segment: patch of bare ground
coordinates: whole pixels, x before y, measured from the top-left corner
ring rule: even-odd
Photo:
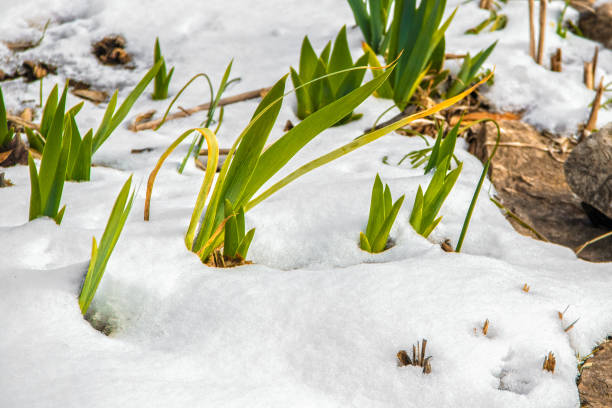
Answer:
[[[499,200],[507,212],[509,220],[518,232],[536,239],[542,239],[574,249],[588,241],[607,232],[607,228],[594,226],[581,206],[581,201],[570,189],[565,179],[563,164],[573,147],[571,139],[555,138],[539,132],[529,125],[516,120],[500,120],[499,124],[502,130],[500,146],[492,162],[489,176],[497,191]],[[470,152],[484,161],[491,154],[497,135],[496,127],[491,123],[486,123],[476,130],[470,138]],[[612,243],[608,240],[602,240],[589,246],[578,254],[587,261],[599,262],[612,261]]]
[[[580,396],[581,407],[588,408],[607,408],[612,407],[612,339],[610,338],[595,349],[593,355],[584,362],[581,369],[581,375],[578,381],[578,388]]]

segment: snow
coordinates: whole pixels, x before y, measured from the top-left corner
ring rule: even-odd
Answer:
[[[190,163],[182,176],[174,171],[188,148],[182,145],[161,170],[153,195],[150,223],[142,220],[146,178],[161,153],[178,134],[200,122],[205,114],[168,123],[158,132],[131,133],[122,125],[95,155],[91,183],[66,183],[62,202],[68,206],[61,226],[46,218],[28,222],[29,178],[25,165],[3,170],[16,186],[0,190],[0,328],[0,407],[208,406],[231,407],[578,407],[576,355],[584,356],[611,331],[612,315],[610,265],[579,261],[570,249],[529,239],[516,233],[487,196],[494,189],[485,181],[461,255],[442,251],[438,243],[447,237],[455,244],[482,167],[461,142],[457,153],[465,169],[441,211],[443,220],[428,241],[415,233],[407,221],[418,185],[426,185],[430,177],[406,164],[395,165],[407,152],[424,147],[422,139],[391,135],[307,175],[247,213],[247,226],[257,228],[249,256],[255,264],[229,269],[208,268],[183,246],[183,237],[203,174]],[[8,69],[27,59],[48,60],[58,65],[58,75],[44,80],[44,91],[72,76],[109,91],[120,86],[122,99],[150,65],[154,38],[159,35],[168,64],[176,66],[172,95],[194,74],[205,70],[217,84],[229,59],[235,58],[233,74],[243,79],[227,95],[270,85],[296,63],[303,34],[308,34],[317,50],[334,37],[342,24],[353,25],[349,7],[342,1],[307,2],[271,0],[253,5],[248,1],[221,2],[186,0],[170,7],[166,2],[33,0],[7,3],[0,19],[3,40],[36,39],[46,19],[53,19],[42,46],[13,56],[0,45],[0,69]],[[553,73],[533,63],[528,55],[525,2],[511,1],[502,10],[510,18],[506,30],[473,36],[461,34],[488,16],[473,3],[462,4],[446,38],[448,52],[477,52],[497,39],[501,40],[486,66],[496,66],[496,84],[484,93],[500,109],[525,110],[525,120],[543,129],[570,134],[585,120],[594,93],[582,86],[582,61],[590,59],[595,43],[570,35],[563,41],[548,27],[546,57],[563,44],[564,73]],[[92,236],[100,237],[118,190],[132,172],[137,186],[137,199],[92,305],[95,320],[109,322],[114,332],[106,337],[81,317],[76,299],[89,260]],[[391,234],[397,245],[374,256],[358,249],[358,233],[366,227],[371,186],[377,171],[396,197],[407,196]],[[390,104],[370,97],[356,112],[365,114],[362,120],[328,130],[301,152],[276,179],[313,158],[355,138]],[[90,54],[90,44],[111,32],[125,35],[136,70],[100,66]],[[258,101],[249,101],[228,107],[219,137],[222,147],[229,146],[248,121]],[[433,373],[424,376],[417,367],[397,367],[395,354],[426,337]],[[38,85],[16,81],[2,83],[7,107],[34,106],[38,101]],[[87,103],[77,118],[82,131],[97,126],[105,107]],[[285,102],[270,140],[278,138],[287,119],[297,122],[292,98]],[[188,90],[178,103],[189,107],[208,99],[204,83]],[[153,109],[164,110],[168,102],[141,97],[131,114]],[[601,49],[598,76],[612,74],[612,52]],[[551,350],[558,363],[554,374],[541,370],[543,358]],[[357,28],[349,29],[349,42],[357,56],[361,37]],[[561,5],[554,1],[549,8],[549,21],[555,22]],[[477,334],[485,319],[491,321],[488,335]],[[610,112],[601,110],[598,125],[611,121]],[[135,155],[129,149],[151,147],[156,150]],[[577,318],[581,318],[570,332],[563,329]],[[570,305],[563,322],[556,315]],[[449,0],[448,11],[461,3]],[[69,105],[79,102],[70,94]]]

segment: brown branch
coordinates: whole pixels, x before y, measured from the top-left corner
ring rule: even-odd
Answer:
[[[530,55],[534,60],[534,62],[536,58],[535,51],[535,35],[534,12],[535,5],[534,4],[534,0],[530,0],[528,1],[529,7],[529,25],[530,43],[529,41],[530,49]]]
[[[546,20],[547,0],[540,0],[539,21],[539,38],[538,42],[537,63],[542,66],[545,44]]]
[[[592,131],[595,129],[597,120],[598,112],[601,106],[601,102],[604,90],[604,77],[602,76],[592,107],[590,115],[587,123],[584,129],[588,131]]]
[[[217,106],[223,106],[260,97],[266,94],[271,88],[261,88],[256,90],[255,90],[224,98],[220,99]],[[166,118],[167,121],[186,117],[198,112],[210,109],[210,103],[206,103],[187,109],[181,109],[180,111],[170,114]],[[161,118],[159,119],[139,123],[134,121],[130,126],[130,130],[135,132],[148,129],[152,129],[158,126],[162,122]]]

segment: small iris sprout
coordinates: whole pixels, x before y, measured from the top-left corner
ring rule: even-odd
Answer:
[[[85,315],[95,295],[100,282],[102,278],[109,259],[122,231],[132,206],[134,197],[134,193],[130,194],[130,189],[132,177],[130,176],[122,188],[115,202],[102,237],[98,246],[95,236],[92,241],[92,252],[89,266],[82,287],[79,297],[79,304],[82,314]]]
[[[360,232],[360,248],[368,252],[377,253],[384,251],[387,247],[389,240],[389,233],[404,200],[404,194],[393,203],[389,186],[385,185],[384,190],[382,181],[377,173],[372,191],[369,218],[365,234]]]
[[[481,51],[472,58],[469,53],[465,57],[462,65],[456,79],[452,83],[446,95],[447,98],[455,96],[467,88],[474,82],[478,81],[481,76],[479,73],[480,68],[493,51],[497,43],[497,41],[484,50]]]
[[[154,65],[162,61],[160,68],[155,76],[154,85],[154,90],[152,95],[152,99],[157,100],[162,100],[168,98],[168,90],[171,79],[174,72],[174,66],[167,72],[165,62],[161,52],[161,46],[160,48],[159,38],[156,38],[154,49]]]
[[[318,58],[307,36],[303,40],[300,57],[299,72],[291,67],[291,79],[296,90],[297,104],[297,116],[302,120],[317,111],[346,95],[360,86],[365,74],[365,69],[354,70],[346,72],[340,72],[354,67],[367,66],[368,56],[364,55],[353,63],[347,40],[346,27],[343,27],[337,36],[332,49],[330,41],[326,46]],[[362,115],[355,115],[351,112],[335,124],[342,124],[357,119]]]

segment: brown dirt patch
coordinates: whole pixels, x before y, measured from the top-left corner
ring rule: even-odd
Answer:
[[[580,395],[581,407],[588,408],[607,408],[612,407],[612,342],[610,339],[598,346],[593,356],[586,360],[582,368],[582,372],[578,384],[578,388]]]
[[[574,249],[586,242],[607,232],[605,228],[593,226],[581,205],[581,201],[570,189],[565,180],[563,164],[573,146],[568,140],[558,139],[541,134],[532,127],[519,121],[503,120],[499,122],[502,131],[501,144],[491,165],[489,176],[497,191],[501,203],[549,241]],[[494,146],[497,134],[495,126],[491,123],[487,123],[470,138],[470,152],[484,161],[490,154]],[[612,261],[612,243],[608,240],[603,240],[589,246],[578,255],[583,259],[597,262]],[[522,234],[537,238],[536,234],[513,219],[508,218],[516,230]]]

